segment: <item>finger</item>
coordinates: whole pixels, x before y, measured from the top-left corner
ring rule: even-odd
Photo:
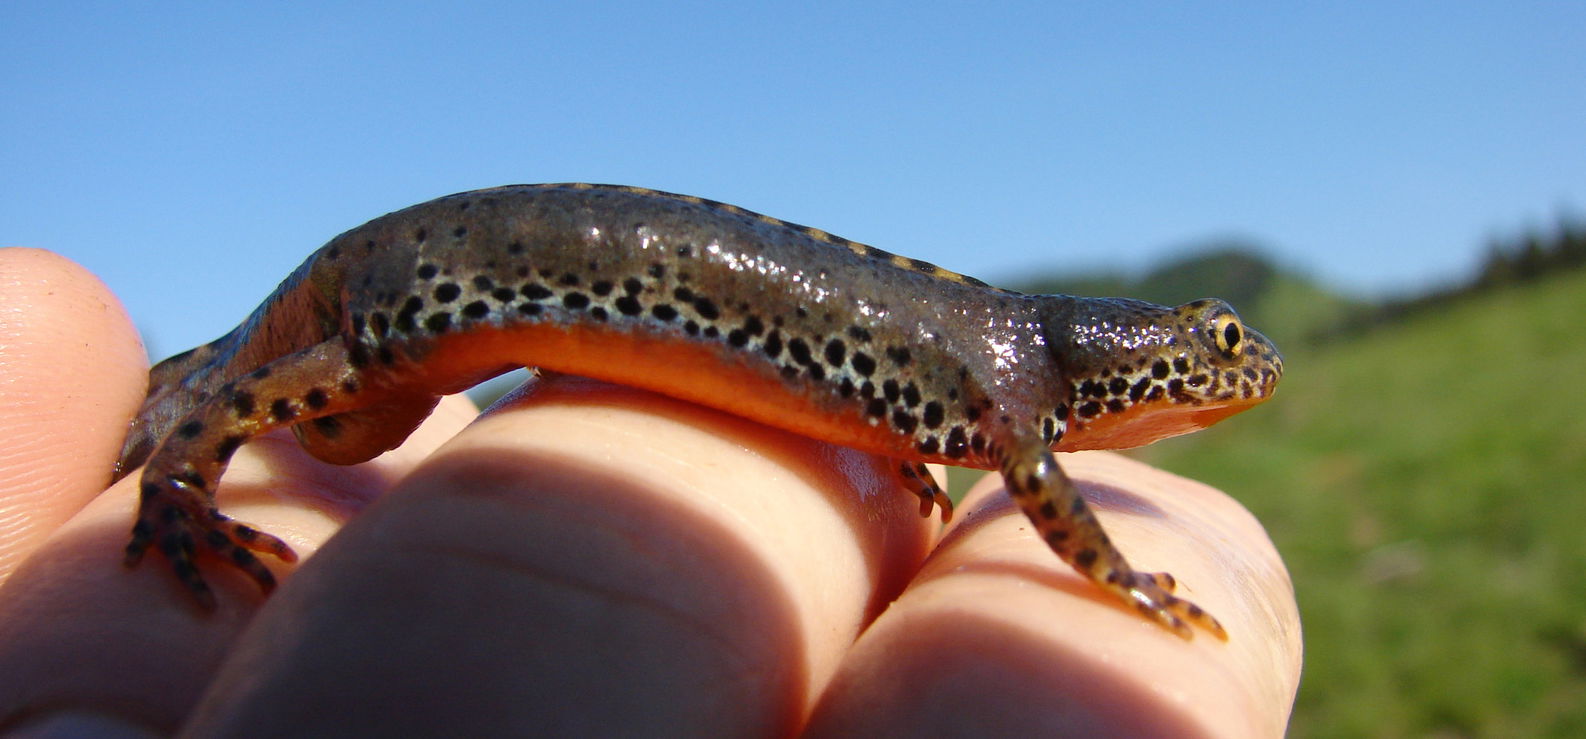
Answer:
[[[105,488],[128,421],[141,400],[148,369],[144,351],[122,307],[97,278],[66,258],[37,249],[0,248],[0,403],[0,499],[0,584],[50,533]]]
[[[914,496],[896,489],[888,466],[875,459],[642,391],[562,376],[474,424],[327,547],[278,596],[219,679],[192,730],[214,734],[365,731],[527,734],[547,731],[594,735],[652,732],[709,735],[786,733],[797,725],[861,626],[894,595],[926,552],[933,524],[919,517]]]
[[[1247,512],[1216,491],[1112,454],[1063,455],[1062,461],[1132,564],[1145,571],[1166,570],[1177,576],[1179,593],[1205,606],[1229,628],[1227,644],[1203,635],[1186,642],[1119,604],[1062,564],[1030,532],[1029,524],[1007,500],[996,479],[983,481],[965,502],[964,515],[905,594],[859,640],[817,711],[811,735],[958,733],[995,727],[999,733],[1126,735],[1281,735],[1297,684],[1300,664],[1299,623],[1291,585],[1269,540]]]
[[[133,517],[136,474],[119,482],[62,526],[27,559],[0,591],[0,730],[16,725],[70,728],[89,717],[111,716],[127,724],[168,734],[180,726],[262,599],[253,583],[213,561],[199,561],[219,597],[215,612],[199,610],[157,556],[130,571],[119,564]],[[222,510],[288,540],[301,554],[310,554],[349,517],[366,505],[472,417],[471,403],[450,399],[400,448],[357,467],[334,467],[312,460],[286,435],[266,437],[245,445],[235,456],[216,498]],[[274,561],[276,574],[286,577],[290,568]]]

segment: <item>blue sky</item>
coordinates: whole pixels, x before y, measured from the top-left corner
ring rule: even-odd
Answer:
[[[11,1],[0,9],[0,244],[52,248],[94,269],[120,294],[159,357],[226,332],[305,256],[334,235],[388,211],[460,190],[512,183],[578,180],[642,185],[721,199],[996,281],[1044,268],[1142,270],[1193,243],[1234,235],[1263,243],[1279,261],[1344,289],[1372,295],[1413,289],[1467,274],[1490,239],[1586,210],[1586,3],[1322,3],[1278,9],[1276,3],[459,3],[86,3]]]

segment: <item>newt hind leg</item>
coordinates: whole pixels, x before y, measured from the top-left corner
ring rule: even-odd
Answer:
[[[1040,444],[1015,446],[1016,452],[1001,467],[1007,489],[1051,549],[1077,571],[1157,623],[1185,639],[1192,638],[1191,624],[1207,631],[1221,640],[1227,641],[1227,632],[1215,618],[1193,603],[1173,595],[1177,581],[1168,573],[1147,573],[1133,570],[1114,545],[1072,482],[1058,465],[1052,453]]]
[[[221,387],[214,396],[191,411],[155,449],[141,475],[138,516],[125,552],[125,565],[135,566],[151,546],[159,550],[169,561],[174,572],[203,607],[214,607],[214,595],[198,570],[194,557],[205,551],[239,569],[268,593],[275,585],[275,577],[254,553],[269,554],[288,562],[295,561],[296,555],[283,540],[226,517],[215,508],[214,489],[234,453],[246,440],[273,429],[339,413],[355,411],[372,400],[370,390],[364,387],[341,339],[333,339],[276,360]]]

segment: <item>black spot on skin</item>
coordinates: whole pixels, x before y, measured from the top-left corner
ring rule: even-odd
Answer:
[[[425,321],[425,326],[428,331],[438,334],[443,333],[450,328],[451,322],[451,314],[447,312],[438,312],[429,316]]]
[[[240,418],[246,418],[252,416],[256,409],[255,400],[253,395],[245,391],[240,391],[235,393],[231,397],[231,401],[235,414]]]
[[[971,436],[971,447],[974,453],[978,455],[984,453],[986,446],[986,440],[983,434],[976,432]]]
[[[368,347],[360,343],[356,343],[349,349],[348,362],[354,369],[360,369],[368,365],[370,358]]]
[[[225,437],[216,448],[214,460],[219,463],[226,463],[243,443],[246,437],[238,435]]]
[[[824,351],[824,356],[828,364],[839,369],[843,364],[846,353],[846,348],[843,342],[839,339],[833,338],[826,345]]]
[[[908,407],[912,408],[918,406],[922,399],[919,391],[915,383],[911,382],[903,387],[902,396],[904,404]]]
[[[611,281],[605,280],[592,283],[591,290],[596,296],[605,296],[610,294],[614,289],[615,285]]]
[[[520,255],[524,250],[524,245],[519,242],[514,242],[508,245],[507,250],[508,254],[513,255]]]
[[[1088,401],[1079,405],[1076,410],[1081,417],[1090,418],[1101,414],[1101,407],[1099,403],[1092,401]]]
[[[1138,402],[1142,400],[1146,392],[1151,387],[1151,380],[1148,378],[1141,378],[1130,388],[1129,397],[1132,402]]]
[[[699,297],[694,302],[694,307],[696,312],[703,318],[707,320],[715,320],[721,316],[716,305],[709,298]]]
[[[855,352],[850,359],[850,363],[854,370],[863,376],[871,376],[877,368],[875,360],[868,355],[862,352]]]
[[[638,300],[629,294],[616,299],[613,303],[620,313],[630,316],[638,315],[642,311],[642,307]]]
[[[783,343],[779,332],[774,330],[767,336],[762,348],[766,355],[772,358],[776,358],[781,354],[783,347]]]
[[[1065,403],[1058,405],[1054,411],[1055,417],[1060,421],[1066,421],[1069,416],[1069,406]]]
[[[390,327],[390,319],[384,312],[375,312],[370,317],[370,325],[375,335],[381,337],[388,335]]]
[[[273,400],[270,409],[270,414],[271,418],[277,421],[285,421],[293,419],[297,416],[297,412],[292,406],[290,400],[284,398]]]
[[[871,341],[871,335],[869,331],[863,327],[856,325],[850,325],[847,330],[848,335],[855,340],[861,342],[867,342]]]
[[[329,260],[333,261],[339,258],[341,251],[339,246],[329,246],[324,252],[325,257]]]
[[[455,228],[453,232],[453,236],[457,238],[461,238],[465,236],[467,232],[467,228],[458,226],[460,227]]]
[[[395,363],[395,355],[389,344],[381,344],[377,350],[377,356],[383,364],[390,365]]]
[[[600,306],[595,306],[589,310],[589,315],[596,320],[603,321],[607,320],[608,314],[605,308]]]
[[[1181,375],[1190,373],[1190,367],[1186,359],[1182,357],[1173,359],[1173,368],[1176,373]]]
[[[944,420],[944,408],[942,404],[936,401],[929,401],[924,407],[922,416],[922,420],[926,428],[934,429],[940,426]]]
[[[328,403],[329,398],[327,393],[324,389],[315,387],[311,389],[305,394],[304,399],[305,404],[310,408],[316,410],[324,408]]]
[[[203,432],[204,426],[202,422],[195,420],[182,424],[177,430],[178,435],[183,438],[190,439],[194,438]]]
[[[351,394],[357,393],[361,388],[357,379],[353,378],[348,378],[341,383],[341,388],[344,393]]]
[[[1053,419],[1049,417],[1043,420],[1042,431],[1043,440],[1050,444],[1055,433],[1055,423]]]
[[[482,301],[475,301],[465,306],[461,309],[461,314],[466,317],[472,319],[478,319],[483,318],[489,315],[491,311],[488,305]]]
[[[692,303],[695,297],[693,292],[688,287],[679,287],[674,290],[673,296],[675,300],[681,303]]]
[[[362,334],[366,327],[366,317],[361,313],[353,313],[350,318],[351,329],[353,334]]]
[[[1075,561],[1077,565],[1083,568],[1089,568],[1093,566],[1098,556],[1097,552],[1094,549],[1086,548],[1079,551],[1075,556]]]
[[[955,426],[949,432],[944,449],[945,453],[952,458],[960,458],[966,455],[968,451],[968,441],[965,429],[961,426]]]
[[[885,416],[889,406],[885,401],[879,398],[874,398],[869,401],[866,406],[866,414],[873,417],[881,417]]]
[[[513,289],[506,287],[497,287],[491,293],[492,297],[498,301],[504,303],[508,303],[515,299],[517,294]]]
[[[1106,400],[1106,408],[1111,413],[1120,413],[1125,409],[1125,405],[1121,400],[1115,399]]]
[[[538,303],[525,303],[518,306],[518,311],[522,314],[528,316],[532,316],[540,314],[543,309],[542,305]]]
[[[893,411],[893,426],[903,433],[913,433],[918,424],[918,420],[903,409],[899,408]]]
[[[886,349],[886,354],[897,366],[902,367],[908,365],[912,359],[910,350],[906,347],[897,346],[899,347],[890,347]]]
[[[795,365],[786,365],[781,368],[780,373],[784,378],[791,380],[797,377],[799,373],[798,367]]]
[[[764,332],[765,328],[761,320],[755,316],[750,316],[743,322],[743,331],[751,336],[759,336]]]
[[[654,317],[662,321],[670,321],[675,319],[678,314],[676,309],[669,304],[658,304],[652,307],[651,312]]]
[[[422,299],[417,296],[409,296],[400,310],[399,314],[406,314],[410,316],[414,315],[423,309],[424,303]]]
[[[1165,360],[1159,359],[1153,363],[1151,370],[1152,377],[1159,380],[1164,379],[1168,376],[1170,370],[1168,364]]]
[[[895,379],[888,379],[882,384],[883,393],[886,399],[890,403],[895,403],[901,398],[901,391],[899,386]]]
[[[1206,384],[1209,379],[1207,375],[1203,373],[1198,373],[1188,377],[1185,383],[1191,387],[1200,387]]]
[[[876,389],[874,383],[868,380],[864,380],[860,386],[859,392],[862,397],[869,398],[875,397]]]
[[[549,289],[537,283],[528,283],[520,288],[519,292],[526,298],[532,300],[542,300],[551,297],[554,293]]]
[[[939,449],[939,441],[937,437],[933,435],[926,438],[924,441],[920,442],[917,448],[920,453],[926,455],[933,455],[937,453]]]
[[[652,278],[659,279],[663,277],[666,273],[666,268],[664,264],[659,263],[655,263],[649,266],[647,272]],[[689,247],[685,246],[679,248],[676,253],[680,256],[685,257],[691,256],[693,250]]]
[[[1039,509],[1039,514],[1046,519],[1056,519],[1059,515],[1056,505],[1053,501],[1049,500],[1043,502]]]
[[[1129,384],[1123,377],[1115,377],[1109,382],[1108,389],[1111,395],[1121,395],[1127,392]]]
[[[416,274],[419,279],[426,280],[432,279],[439,273],[439,269],[434,264],[422,264],[416,269]]]
[[[855,386],[851,379],[843,377],[840,382],[838,390],[840,395],[845,398],[852,397],[856,390]]]
[[[489,292],[495,287],[492,279],[485,275],[477,275],[472,280],[475,290],[479,292]]]
[[[825,372],[822,366],[812,362],[807,368],[808,373],[814,380],[819,381],[824,380],[825,376]]]
[[[793,338],[788,341],[787,346],[789,354],[797,363],[804,365],[808,365],[812,363],[812,356],[809,347],[802,338]]]
[[[748,335],[741,329],[733,329],[727,333],[727,340],[729,344],[734,347],[742,347],[746,345],[748,340]]]
[[[422,243],[427,240],[427,230],[421,228],[416,231],[414,235],[414,240],[417,242]]]
[[[570,309],[584,309],[590,305],[590,301],[589,297],[580,292],[567,292],[562,301],[564,306]]]
[[[580,279],[578,275],[574,273],[565,273],[558,279],[558,283],[564,286],[572,287],[580,284]]]
[[[683,326],[685,333],[691,336],[698,336],[700,332],[700,326],[696,321],[689,319],[684,322]]]
[[[643,290],[643,283],[635,277],[628,277],[623,282],[623,290],[630,295],[636,295]]]

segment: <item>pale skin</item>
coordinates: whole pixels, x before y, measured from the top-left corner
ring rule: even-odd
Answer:
[[[1232,639],[1181,641],[1080,579],[1036,539],[991,474],[972,491],[945,532],[884,474],[887,462],[651,394],[572,378],[550,378],[476,421],[467,400],[451,397],[405,446],[365,465],[341,469],[310,460],[285,434],[244,446],[221,485],[222,510],[286,539],[304,557],[296,564],[269,562],[283,584],[270,598],[219,562],[199,562],[219,596],[216,612],[198,610],[155,553],[130,572],[119,564],[132,518],[134,475],[100,494],[143,387],[148,364],[130,322],[104,286],[75,264],[45,252],[9,248],[0,254],[0,496],[0,727],[281,734],[308,727],[376,732],[773,734],[978,733],[1267,736],[1282,733],[1299,676],[1299,627],[1288,576],[1259,526],[1235,503],[1205,487],[1108,454],[1062,455],[1123,552],[1141,569],[1171,571],[1184,592],[1223,621]]]

